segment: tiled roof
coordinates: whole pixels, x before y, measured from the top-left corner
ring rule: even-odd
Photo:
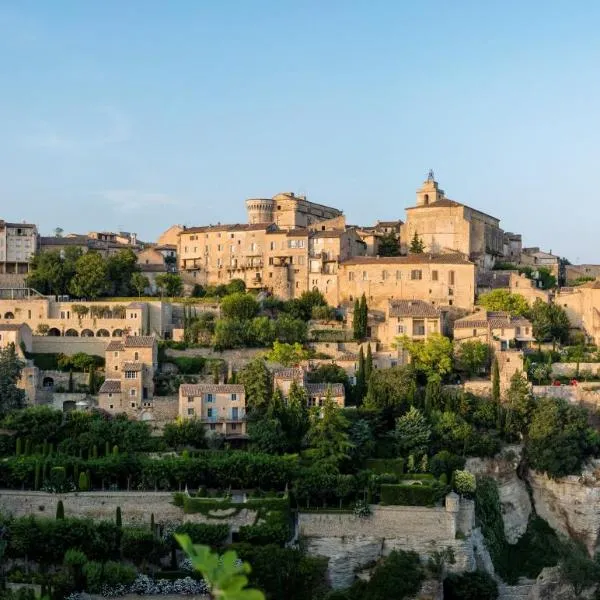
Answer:
[[[356,354],[350,353],[344,353],[336,359],[334,360],[339,361],[355,361],[359,358]]]
[[[333,230],[317,231],[311,232],[311,237],[316,238],[337,238],[343,235],[345,231],[341,229],[335,229]]]
[[[431,304],[422,300],[415,300],[401,299],[399,300],[389,300],[389,316],[396,317],[410,317],[433,318],[440,318],[440,310]]]
[[[87,245],[88,240],[86,236],[80,235],[70,237],[40,236],[40,246],[60,246],[75,245],[73,246]]]
[[[123,341],[119,340],[111,340],[107,346],[106,347],[106,351],[120,351],[124,349]]]
[[[299,368],[281,368],[273,371],[273,377],[280,379],[289,380],[302,379],[304,376],[304,370]]]
[[[152,336],[129,336],[125,338],[125,347],[130,348],[153,347],[156,342],[156,338]]]
[[[179,235],[190,233],[207,233],[213,231],[217,232],[222,231],[234,232],[239,231],[251,231],[266,230],[272,223],[259,223],[257,224],[223,224],[204,226],[187,228],[181,231]]]
[[[127,308],[144,308],[145,306],[145,304],[141,302],[139,302],[135,301],[137,302],[132,302],[127,305]]]
[[[396,221],[377,221],[375,227],[395,227],[399,226],[403,224],[403,220],[398,220]]]
[[[139,362],[124,362],[122,370],[125,371],[130,371],[139,372],[143,370],[143,364]]]
[[[454,329],[469,328],[480,328],[489,327],[493,329],[514,327],[519,326],[531,326],[531,322],[523,317],[511,317],[509,313],[502,311],[480,311],[456,320],[454,323]]]
[[[139,266],[141,272],[167,272],[167,268],[165,264],[147,264],[141,263],[137,266]]]
[[[121,381],[113,379],[106,379],[103,383],[99,390],[99,394],[110,393],[121,393]]]
[[[407,256],[391,257],[354,257],[340,263],[341,266],[362,265],[371,265],[384,264],[397,265],[424,264],[428,263],[433,264],[462,264],[464,265],[473,264],[462,255],[458,253],[442,254],[435,255],[423,253],[421,254],[411,254]]]
[[[334,397],[344,396],[345,393],[343,384],[339,383],[307,383],[305,386],[306,390],[309,395],[326,395],[329,389],[331,391],[331,395]]]
[[[205,393],[228,393],[245,394],[245,387],[241,384],[181,384],[179,389],[180,395],[193,397],[195,396],[199,396]]]
[[[494,216],[459,202],[452,200],[448,198],[444,198],[426,205],[407,207],[406,210],[410,210],[428,208],[442,208],[463,207],[467,208],[477,213],[479,213],[497,220],[497,217]]]

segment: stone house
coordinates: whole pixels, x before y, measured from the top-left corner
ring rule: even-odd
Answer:
[[[499,342],[501,351],[512,347],[527,347],[534,341],[532,324],[527,318],[511,316],[508,312],[480,310],[454,321],[454,339],[459,342],[477,340],[492,345],[494,341]]]
[[[5,348],[11,344],[15,345],[15,350],[20,359],[26,358],[24,352],[32,352],[32,331],[28,324],[24,323],[0,323],[0,348]]]
[[[149,336],[128,336],[118,340],[112,340],[106,348],[105,359],[105,380],[100,389],[98,395],[99,407],[112,414],[123,413],[136,417],[145,409],[152,408],[154,393],[154,375],[158,366],[158,348],[156,338]]]
[[[229,438],[246,436],[246,402],[244,385],[238,384],[182,384],[179,389],[179,419],[197,419],[206,424],[211,433],[224,435]]]
[[[594,280],[572,288],[560,288],[553,301],[565,310],[569,319],[572,329],[585,335],[587,339],[591,341],[595,344],[600,345],[600,280]]]
[[[354,257],[339,264],[339,296],[337,304],[344,302],[351,302],[365,294],[370,307],[385,310],[390,299],[420,299],[439,307],[452,307],[472,311],[475,295],[475,265],[458,253],[441,255],[417,254],[395,257]]]
[[[342,408],[345,406],[345,392],[343,384],[327,383],[312,383],[307,381],[307,371],[303,368],[298,367],[275,369],[273,372],[273,383],[274,389],[280,390],[285,400],[289,395],[293,381],[300,387],[304,388],[307,394],[309,407],[322,406],[328,394],[329,393],[335,403]]]
[[[11,223],[0,220],[0,275],[12,274],[15,275],[21,275],[24,283],[24,277],[29,271],[29,266],[32,258],[38,247],[38,233],[36,225],[25,223]]]

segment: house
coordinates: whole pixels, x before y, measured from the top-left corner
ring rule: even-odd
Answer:
[[[459,342],[478,340],[492,346],[497,341],[500,345],[500,351],[511,347],[528,347],[534,340],[532,323],[524,317],[512,316],[507,312],[499,311],[480,310],[454,321],[454,339]]]
[[[345,406],[345,392],[343,384],[332,383],[312,382],[307,382],[307,371],[303,368],[294,367],[288,368],[277,369],[273,371],[273,386],[280,391],[285,399],[289,396],[291,388],[293,383],[306,391],[309,407],[322,406],[328,394],[341,409]]]
[[[246,435],[246,402],[244,386],[239,384],[181,384],[179,390],[179,419],[198,419],[205,424],[211,433],[223,435],[227,437],[242,437]]]
[[[105,379],[98,393],[99,407],[112,414],[125,413],[133,417],[138,417],[143,410],[152,408],[154,395],[154,375],[158,367],[158,351],[157,340],[152,336],[128,336],[118,340],[113,340],[107,345],[105,353]]]

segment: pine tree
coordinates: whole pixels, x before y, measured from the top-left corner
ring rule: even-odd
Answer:
[[[418,234],[415,230],[415,232],[410,245],[409,252],[415,254],[419,254],[424,252],[424,245],[423,241],[419,238]]]
[[[353,336],[355,340],[362,340],[361,317],[360,304],[357,298],[354,303],[353,322]]]
[[[57,505],[56,514],[56,519],[59,520],[64,520],[65,516],[64,512],[64,508],[63,501],[59,500]]]

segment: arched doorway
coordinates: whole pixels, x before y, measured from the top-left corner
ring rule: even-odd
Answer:
[[[94,334],[92,330],[88,329],[84,329],[81,333],[81,337],[94,337]]]
[[[59,329],[55,327],[49,329],[47,335],[49,336],[56,337],[61,336],[61,333]]]
[[[77,337],[79,336],[78,332],[74,329],[71,328],[71,329],[66,330],[64,335],[70,337]]]
[[[119,329],[115,329],[112,334],[112,337],[122,337],[123,335],[123,330]]]
[[[42,387],[45,389],[52,389],[54,386],[54,381],[52,377],[44,377],[42,383]]]
[[[99,329],[96,334],[96,337],[110,337],[108,330],[104,329]]]

